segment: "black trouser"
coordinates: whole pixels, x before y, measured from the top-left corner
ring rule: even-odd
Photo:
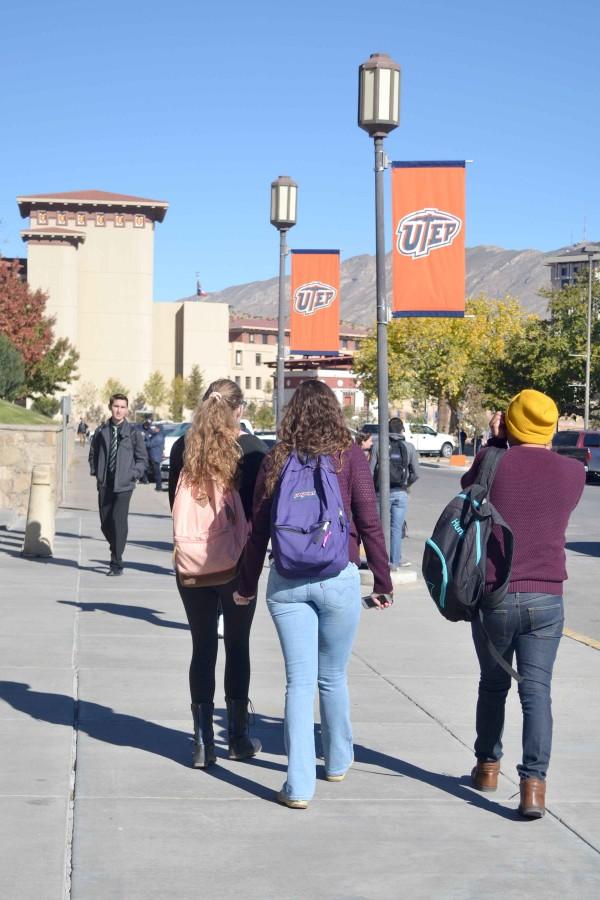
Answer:
[[[191,699],[193,703],[213,702],[215,691],[215,671],[218,649],[218,616],[220,603],[224,621],[225,671],[224,681],[225,697],[235,699],[246,699],[249,694],[250,671],[249,640],[251,626],[256,606],[256,600],[245,606],[237,606],[233,601],[233,592],[237,586],[237,578],[223,586],[205,587],[183,587],[177,578],[178,589],[184,605],[192,636],[192,656],[189,673]]]
[[[128,532],[128,512],[132,491],[121,492],[115,493],[111,485],[99,488],[98,495],[101,529],[109,545],[111,553],[111,561],[121,565]]]
[[[161,490],[162,488],[161,461],[160,460],[150,460],[150,464],[153,470],[155,481],[155,490]]]

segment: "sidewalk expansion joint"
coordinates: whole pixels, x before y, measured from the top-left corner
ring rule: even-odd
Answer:
[[[72,655],[71,659],[73,675],[72,691],[73,703],[73,718],[70,757],[69,786],[65,830],[64,868],[63,873],[63,900],[70,900],[71,895],[73,864],[74,813],[75,809],[78,732],[79,728],[79,689],[78,650],[80,609],[76,607],[73,623]],[[79,530],[78,566],[81,567],[82,553],[82,544],[81,540],[82,520],[80,516],[79,521]],[[77,603],[80,598],[80,590],[81,572],[79,567],[77,575],[75,597]]]
[[[380,678],[437,724],[462,746],[471,753],[473,749],[464,741],[447,725],[438,718],[409,694],[380,672],[367,660],[354,650],[352,654]],[[600,847],[595,845],[560,816],[552,811],[550,807],[546,806],[546,811],[554,820],[597,854],[600,855]],[[511,784],[519,789],[519,783],[502,771],[501,775]]]

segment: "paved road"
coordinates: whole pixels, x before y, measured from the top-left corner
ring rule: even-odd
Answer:
[[[525,896],[595,900],[600,894],[600,652],[570,639],[561,643],[554,687],[555,740],[546,819],[526,823],[515,814],[521,725],[516,690],[509,697],[502,776],[497,794],[481,795],[469,788],[477,669],[467,627],[447,623],[433,610],[421,581],[398,592],[396,605],[386,613],[364,612],[349,669],[356,763],[344,783],[330,784],[319,778],[316,797],[307,811],[290,811],[271,801],[285,777],[282,719],[284,680],[281,653],[264,601],[264,578],[252,635],[252,694],[263,751],[253,762],[237,763],[226,760],[221,652],[216,702],[219,764],[207,773],[190,769],[190,721],[187,679],[190,639],[171,571],[170,526],[166,497],[147,487],[136,490],[132,504],[126,574],[120,579],[106,579],[106,547],[99,530],[93,485],[80,458],[75,466],[67,508],[61,510],[53,560],[25,560],[19,555],[20,534],[0,530],[3,629],[0,633],[0,897],[4,900],[218,900],[241,897],[245,900],[479,900],[521,900]],[[426,475],[420,485],[422,501],[430,491],[438,507],[454,489],[457,475],[440,472]],[[422,514],[414,507],[411,522],[417,533]]]

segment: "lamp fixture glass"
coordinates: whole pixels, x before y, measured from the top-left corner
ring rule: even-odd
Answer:
[[[387,54],[375,53],[359,67],[358,125],[372,136],[384,136],[399,126],[400,114],[400,66],[391,59]]]
[[[296,223],[297,211],[297,184],[288,176],[279,176],[271,185],[271,204],[270,221],[278,230],[292,228]]]

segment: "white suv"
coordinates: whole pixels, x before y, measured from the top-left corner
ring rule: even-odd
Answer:
[[[421,455],[433,455],[448,458],[453,454],[455,447],[455,439],[450,435],[446,433],[438,432],[427,424],[413,423],[404,422],[406,440],[413,444],[417,450]]]

